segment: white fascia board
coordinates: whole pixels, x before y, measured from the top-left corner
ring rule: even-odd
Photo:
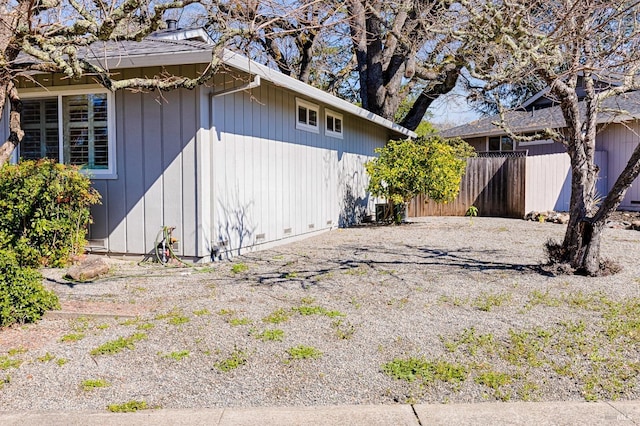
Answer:
[[[189,64],[210,63],[213,54],[209,51],[196,51],[176,53],[176,52],[148,55],[128,55],[124,53],[119,57],[110,57],[105,60],[96,58],[91,61],[110,70],[141,67],[168,66]]]
[[[241,55],[225,49],[223,56],[223,62],[232,67],[251,74],[256,74],[277,86],[285,88],[342,111],[375,123],[402,135],[413,138],[417,137],[416,133],[399,125],[350,103],[300,81],[283,74],[266,66],[257,63]]]
[[[285,88],[342,111],[375,123],[407,137],[416,138],[416,133],[393,122],[300,81],[283,74],[266,66],[257,63],[241,55],[225,49],[223,53],[223,62],[227,65],[250,74],[258,75],[266,80],[271,82],[277,86]],[[107,58],[107,69],[120,69],[136,67],[164,66],[202,63],[209,63],[212,58],[213,51],[204,50],[178,53],[135,55],[129,55],[123,54],[120,58]],[[105,61],[95,60],[103,66]]]

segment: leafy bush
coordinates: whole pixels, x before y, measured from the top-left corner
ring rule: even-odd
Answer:
[[[366,169],[370,177],[369,190],[373,195],[383,197],[395,204],[406,203],[419,194],[426,194],[431,199],[437,202],[445,202],[453,200],[458,194],[460,184],[466,165],[464,158],[475,155],[473,148],[460,139],[446,140],[436,135],[429,135],[415,140],[390,141],[385,147],[376,149],[379,157],[370,161],[366,165]]]
[[[22,267],[19,263],[15,253],[9,249],[0,249],[0,328],[16,323],[32,322],[40,319],[46,310],[59,308],[59,302],[57,296],[52,292],[46,290],[42,284],[42,275],[37,271],[28,267]]]
[[[13,248],[16,252],[19,263],[24,266],[36,266],[40,264],[50,266],[64,266],[70,257],[82,253],[86,243],[86,229],[91,220],[89,209],[91,205],[99,203],[100,197],[96,190],[90,186],[90,180],[80,172],[77,167],[62,165],[46,159],[35,161],[22,161],[16,165],[6,164],[0,170],[0,228],[4,231],[0,237],[0,248]]]

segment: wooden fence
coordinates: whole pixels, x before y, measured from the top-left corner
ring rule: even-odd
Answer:
[[[411,201],[408,207],[408,217],[429,216],[463,216],[468,208],[473,205],[477,208],[481,216],[507,217],[522,218],[525,213],[525,190],[527,157],[480,157],[467,159],[466,171],[461,183],[460,193],[456,199],[446,204],[436,203],[423,196],[417,197]]]

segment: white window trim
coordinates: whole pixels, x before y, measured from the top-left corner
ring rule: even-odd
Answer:
[[[296,129],[310,132],[314,133],[319,134],[319,125],[321,118],[319,109],[319,105],[311,103],[299,98],[296,98],[295,119],[296,125]],[[316,112],[316,116],[317,118],[315,126],[305,123],[300,122],[298,118],[299,114],[299,107],[305,107],[308,111],[311,110]]]
[[[59,109],[59,142],[60,146],[58,162],[62,162],[63,150],[63,136],[62,97],[67,96],[97,94],[107,94],[107,106],[108,110],[107,114],[108,148],[108,159],[109,167],[106,169],[81,169],[81,172],[94,179],[117,179],[116,156],[116,126],[115,119],[116,115],[115,104],[115,96],[112,92],[98,85],[79,85],[72,88],[64,87],[51,87],[46,90],[38,89],[23,89],[19,90],[19,96],[23,99],[57,98]]]
[[[325,108],[325,125],[326,127],[326,118],[330,117],[334,118],[334,127],[335,125],[335,119],[339,119],[341,122],[341,132],[332,131],[325,127],[325,134],[326,136],[339,139],[343,139],[344,127],[344,122],[343,115],[341,114]]]

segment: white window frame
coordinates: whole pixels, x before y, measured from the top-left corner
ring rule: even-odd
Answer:
[[[344,126],[344,122],[343,115],[333,111],[325,108],[325,126],[326,126],[326,122],[329,118],[333,118],[334,128],[335,130],[335,121],[336,119],[340,120],[341,124],[341,128],[339,132],[334,130],[329,130],[329,128],[325,127],[325,135],[334,138],[343,139]]]
[[[66,96],[100,94],[106,94],[107,98],[108,168],[104,169],[97,169],[81,168],[81,172],[95,179],[117,179],[116,156],[116,125],[115,96],[112,92],[98,85],[79,85],[72,88],[65,87],[63,88],[51,87],[44,91],[41,89],[23,89],[19,90],[19,96],[23,99],[32,99],[57,98],[58,104],[59,157],[57,162],[64,163],[64,145],[63,100],[62,98]]]
[[[319,105],[311,103],[299,98],[296,98],[295,120],[296,124],[296,129],[314,133],[319,134],[319,125],[321,118]],[[299,112],[300,108],[305,108],[307,111],[306,118],[306,122],[299,121]],[[316,114],[316,124],[314,125],[309,124],[309,111],[314,111]]]

